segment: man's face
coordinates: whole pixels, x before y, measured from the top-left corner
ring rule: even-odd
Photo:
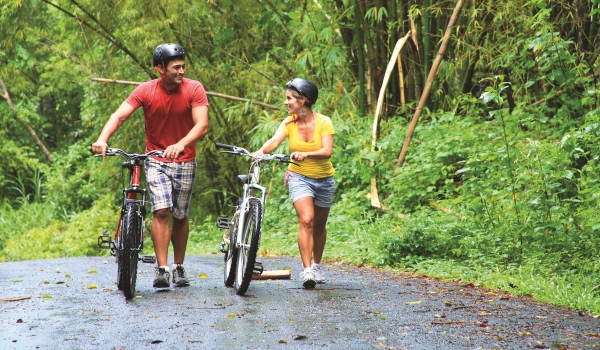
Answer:
[[[165,70],[162,65],[157,67],[159,72],[164,79],[166,79],[169,84],[174,85],[179,85],[182,83],[185,72],[185,64],[184,60],[178,59],[169,62]]]

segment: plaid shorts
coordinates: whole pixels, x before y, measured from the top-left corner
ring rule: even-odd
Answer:
[[[162,209],[169,208],[174,218],[183,219],[187,217],[189,213],[189,206],[191,199],[196,170],[196,160],[180,163],[158,161],[150,157],[145,163],[146,176],[152,207],[152,212]]]

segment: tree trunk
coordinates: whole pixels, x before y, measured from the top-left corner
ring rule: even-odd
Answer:
[[[1,77],[0,80],[0,86],[3,91],[2,97],[7,100],[8,105],[12,111],[14,116],[26,129],[32,136],[34,140],[46,156],[51,163],[53,160],[51,154],[45,146],[33,128],[24,120],[20,118],[18,114],[16,109],[13,104],[7,89]]]

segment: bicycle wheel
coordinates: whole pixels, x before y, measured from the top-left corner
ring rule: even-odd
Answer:
[[[236,212],[232,224],[228,229],[226,234],[229,239],[229,243],[227,251],[224,255],[224,283],[226,287],[231,287],[234,283],[237,260],[238,253],[238,249],[235,247],[236,243],[236,234],[238,226],[238,221],[239,217]]]
[[[138,208],[138,203],[132,202],[127,204],[125,211],[123,215],[121,231],[121,241],[120,248],[118,252],[118,285],[119,289],[123,290],[126,299],[134,298],[137,273],[138,253],[138,241],[139,219],[137,214]]]
[[[259,246],[262,227],[262,206],[259,198],[250,198],[248,204],[248,211],[245,218],[242,233],[241,245],[237,251],[238,256],[236,270],[235,287],[237,295],[244,295],[247,290],[253,275],[253,271]]]

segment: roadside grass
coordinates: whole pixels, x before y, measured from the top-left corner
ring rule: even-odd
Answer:
[[[339,205],[333,207],[328,229],[328,240],[324,256],[325,261],[339,261],[360,265],[372,265],[399,272],[408,272],[456,282],[475,283],[492,290],[501,289],[516,295],[532,296],[537,301],[600,315],[600,290],[598,276],[592,273],[585,275],[573,271],[558,273],[542,266],[535,259],[525,261],[519,266],[503,266],[475,260],[458,261],[440,258],[423,258],[407,259],[407,263],[388,264],[389,252],[385,251],[386,244],[400,236],[413,220],[423,220],[418,215],[413,218],[394,215],[381,215],[369,210],[355,211],[361,205],[358,196],[349,195],[339,200]],[[10,261],[81,256],[108,255],[108,251],[97,248],[97,237],[102,231],[113,232],[119,209],[110,204],[113,197],[105,196],[96,201],[91,209],[68,217],[68,222],[56,218],[49,219],[47,204],[32,204],[23,206],[9,216],[3,214],[0,226],[4,235],[8,232],[12,233],[10,239],[5,239],[0,261]],[[293,207],[288,200],[269,204],[273,207],[265,219],[259,256],[287,255],[297,257],[300,265],[297,243],[297,221]],[[218,254],[223,231],[215,226],[216,217],[209,216],[199,222],[191,220],[187,254]],[[143,254],[154,254],[151,239],[147,236]],[[592,263],[588,270],[596,271],[598,266]]]

